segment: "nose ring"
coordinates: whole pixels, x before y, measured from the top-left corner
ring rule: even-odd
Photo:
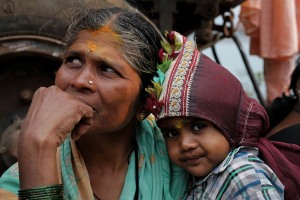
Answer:
[[[88,84],[91,85],[94,83],[90,80],[89,82],[88,80]]]

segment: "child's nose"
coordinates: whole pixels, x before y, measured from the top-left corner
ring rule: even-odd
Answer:
[[[191,134],[184,134],[182,135],[181,135],[179,143],[179,151],[182,152],[189,151],[195,149],[197,147],[197,143],[193,135]]]

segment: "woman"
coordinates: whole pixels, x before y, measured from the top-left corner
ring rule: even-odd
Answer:
[[[147,115],[143,106],[148,93],[144,90],[151,82],[158,60],[158,49],[162,38],[158,31],[147,19],[137,12],[116,8],[106,9],[89,9],[78,16],[70,27],[66,39],[66,50],[62,64],[56,75],[55,85],[48,88],[40,88],[35,92],[32,103],[22,126],[18,146],[18,164],[11,167],[0,179],[0,199],[27,199],[39,199],[34,196],[56,199],[132,199],[178,199],[183,195],[187,181],[187,174],[177,168],[170,166],[162,136],[151,119],[144,120]]]
[[[280,97],[276,98],[272,103],[270,107],[266,108],[270,117],[270,127],[267,136],[270,140],[290,143],[300,145],[300,133],[299,135],[300,125],[299,121],[300,119],[300,101],[299,97],[300,93],[300,81],[299,77],[300,73],[300,58],[298,58],[296,62],[296,67],[293,72],[291,76],[291,80],[289,88],[293,91],[293,95],[287,96],[284,94]]]
[[[270,149],[261,155],[268,164],[271,165],[274,170],[285,186],[285,199],[300,199],[300,174],[298,173],[300,169],[300,133],[299,135],[300,127],[300,122],[299,124],[300,116],[300,81],[299,77],[300,73],[300,59],[298,58],[296,62],[296,67],[292,74],[289,89],[291,89],[294,95],[286,96],[284,94],[273,101],[270,107],[267,108],[268,115],[270,116],[270,127],[267,132],[266,137],[272,142],[276,149]]]

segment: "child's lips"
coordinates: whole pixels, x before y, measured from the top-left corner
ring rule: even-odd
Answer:
[[[199,160],[203,157],[199,155],[195,155],[193,156],[188,156],[184,157],[181,159],[179,160],[183,163],[185,163],[191,165],[195,165],[199,163]]]

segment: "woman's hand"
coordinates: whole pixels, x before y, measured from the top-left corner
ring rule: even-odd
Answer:
[[[20,137],[21,141],[29,139],[33,143],[37,143],[45,145],[52,145],[57,147],[65,140],[68,135],[74,128],[76,126],[76,129],[74,130],[73,139],[78,139],[92,124],[93,109],[87,105],[55,86],[52,86],[48,88],[39,88],[35,93],[30,107],[21,129],[21,133]],[[75,125],[79,123],[79,125]]]
[[[56,153],[57,147],[61,145],[63,141],[67,138],[68,134],[72,131],[72,138],[76,140],[89,129],[92,124],[93,110],[91,107],[55,86],[52,86],[48,88],[43,87],[38,89],[35,93],[30,107],[26,117],[22,125],[18,143],[18,158],[20,170],[20,180],[22,188],[29,188],[49,184],[56,184],[58,180],[56,165]]]

